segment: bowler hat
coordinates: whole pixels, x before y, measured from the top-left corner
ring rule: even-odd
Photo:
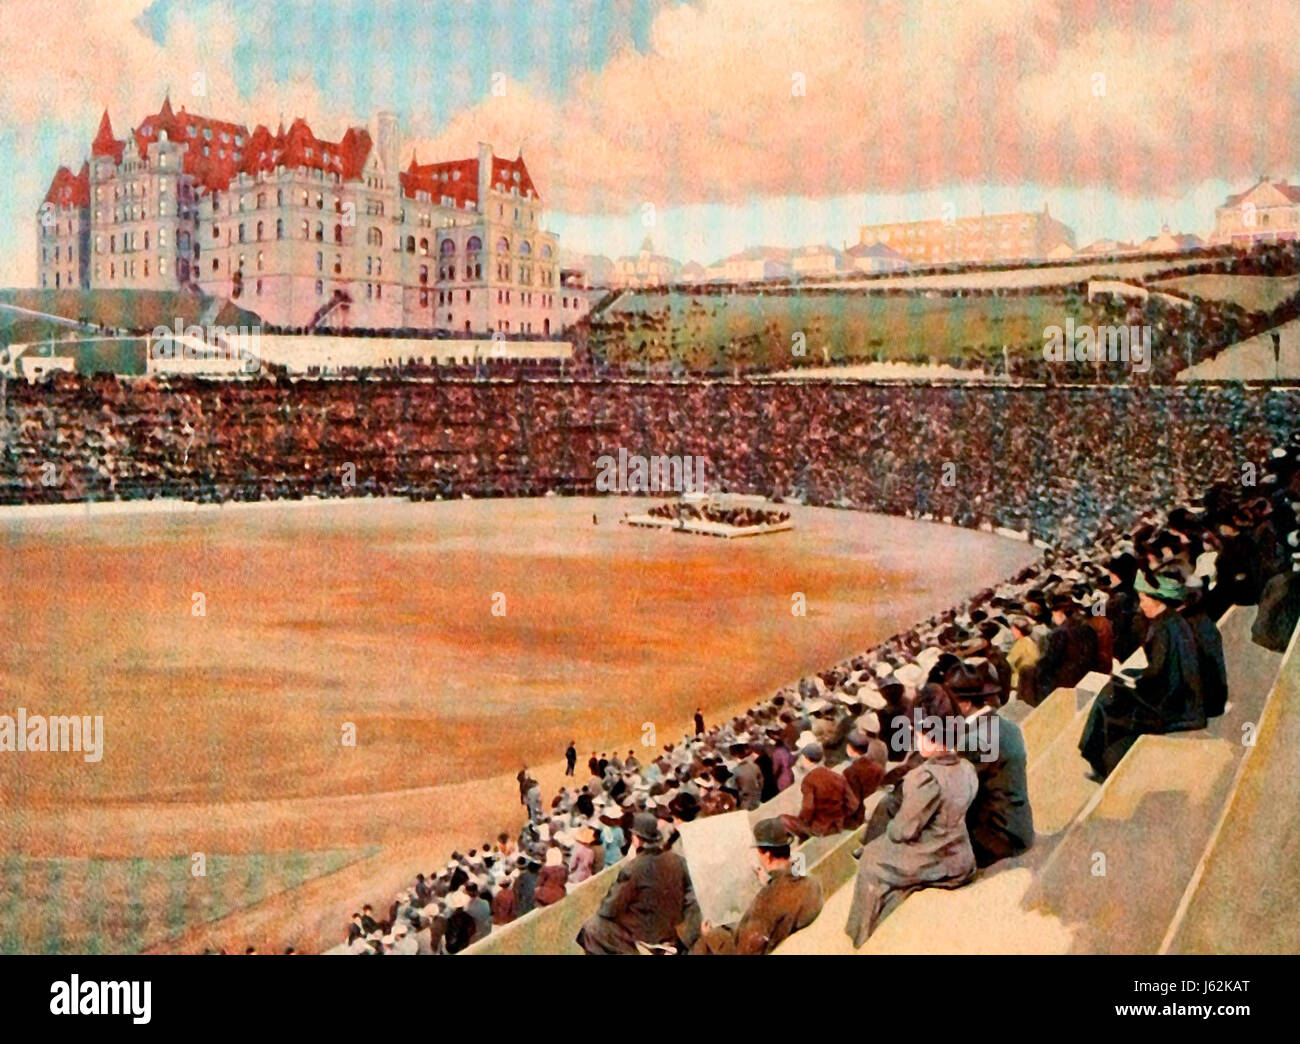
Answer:
[[[656,815],[648,813],[637,813],[633,818],[631,831],[634,836],[644,841],[652,843],[660,841],[662,836]]]
[[[1001,686],[997,676],[996,670],[987,659],[962,661],[950,667],[943,676],[943,685],[953,698],[974,699],[980,701],[989,696],[1000,694]]]

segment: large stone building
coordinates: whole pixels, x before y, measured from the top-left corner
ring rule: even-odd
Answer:
[[[1210,241],[1211,246],[1229,245],[1246,249],[1258,243],[1271,243],[1295,239],[1300,228],[1300,186],[1293,186],[1285,182],[1262,178],[1242,193],[1228,196],[1223,205],[1216,208],[1214,229]]]
[[[475,158],[400,167],[397,117],[381,112],[374,130],[350,127],[337,142],[318,138],[302,118],[275,132],[175,111],[167,99],[159,110],[119,140],[105,111],[81,176],[60,167],[38,216],[38,268],[41,285],[101,288],[188,289],[234,300],[270,324],[287,327],[415,329],[464,333],[555,334],[580,316],[561,295],[557,238],[541,226],[542,202],[522,157],[503,159],[482,143]]]
[[[1050,216],[1046,204],[1041,212],[1025,212],[861,226],[859,230],[861,245],[885,244],[917,267],[953,263],[986,263],[1017,260],[1047,259],[1063,244],[1073,250],[1075,243],[1074,230]]]

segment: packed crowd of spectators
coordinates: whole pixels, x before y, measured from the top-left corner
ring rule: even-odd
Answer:
[[[1009,528],[1070,546],[1091,540],[1107,520],[1128,524],[1145,512],[1194,497],[1206,482],[1232,477],[1250,482],[1248,466],[1284,435],[1300,407],[1300,389],[1244,386],[1006,388],[764,380],[656,382],[592,380],[560,381],[267,380],[246,382],[59,377],[45,384],[9,383],[0,415],[0,503],[23,503],[171,497],[203,502],[385,495],[427,498],[594,494],[600,456],[622,450],[647,457],[691,455],[708,461],[710,481],[723,491]]]
[[[972,699],[1032,701],[1085,667],[1100,667],[1150,638],[1142,619],[1122,609],[1145,596],[1186,615],[1194,598],[1210,621],[1230,602],[1267,601],[1275,640],[1296,599],[1288,559],[1296,548],[1296,443],[1287,443],[1300,402],[1297,389],[1240,386],[1035,388],[910,386],[758,380],[669,382],[608,380],[124,381],[59,376],[45,385],[8,384],[0,424],[0,496],[9,503],[172,496],[204,501],[372,495],[507,496],[594,492],[598,457],[611,452],[702,456],[722,491],[1027,531],[1050,546],[1042,565],[718,725],[651,754],[596,759],[586,783],[569,785],[547,804],[526,774],[520,784],[529,819],[524,829],[456,855],[381,911],[359,911],[348,945],[358,952],[456,952],[536,905],[546,905],[635,848],[634,860],[672,853],[674,827],[693,818],[757,804],[797,783],[803,791],[801,809],[764,833],[778,855],[800,838],[852,827],[865,798],[890,785],[893,812],[916,751],[895,745],[912,703],[955,706]],[[1098,775],[1107,772],[1135,730],[1171,725],[1132,712],[1092,722],[1084,753]],[[636,943],[725,950],[715,932],[690,927],[690,889]],[[628,933],[593,923],[582,944],[593,952],[620,952]],[[855,935],[875,924],[883,894],[877,887],[858,908]],[[966,684],[973,659],[990,666],[998,691]],[[1203,708],[1175,724],[1194,728],[1208,716]],[[1266,469],[1257,465],[1277,443],[1287,445]],[[830,772],[839,759],[861,766],[854,772]]]
[[[1145,516],[1131,527],[1108,526],[1088,547],[1049,550],[1041,563],[844,662],[787,687],[712,729],[696,711],[694,733],[655,751],[592,754],[579,774],[576,742],[567,749],[566,785],[548,802],[526,768],[518,776],[526,824],[417,878],[379,917],[367,906],[348,925],[346,949],[353,954],[456,953],[537,907],[550,905],[605,868],[628,858],[598,913],[584,925],[577,941],[588,953],[769,951],[818,916],[820,887],[790,879],[788,850],[800,840],[861,829],[863,846],[847,932],[859,946],[898,899],[920,886],[960,887],[985,867],[1023,852],[1035,843],[1023,739],[1014,720],[998,717],[992,746],[974,739],[1000,709],[1016,700],[1032,706],[1055,688],[1076,686],[1090,671],[1107,674],[1141,648],[1147,659],[1096,705],[1079,745],[1085,762],[1099,778],[1109,773],[1140,734],[1199,730],[1228,709],[1230,696],[1217,620],[1231,604],[1261,605],[1253,637],[1268,648],[1283,650],[1300,614],[1300,441],[1298,434],[1263,465],[1258,487],[1216,483],[1192,504]],[[756,846],[783,861],[781,870],[763,862],[765,888],[741,924],[728,931],[702,923],[683,863],[662,864],[679,846],[681,824],[738,809],[751,811],[795,785],[801,789],[798,811],[762,820],[755,828]],[[921,737],[924,716],[956,720],[967,742]],[[928,805],[913,835],[890,827],[917,814],[915,793],[928,786]]]
[[[1232,301],[1178,299],[1171,295],[1137,298],[1103,294],[1089,301],[1087,282],[1061,287],[947,291],[940,295],[952,302],[942,349],[916,348],[910,363],[944,365],[990,378],[1052,384],[1111,382],[1157,384],[1173,381],[1178,372],[1259,331],[1293,317],[1293,312],[1251,313]],[[673,309],[671,296],[650,299],[651,310],[614,309],[594,316],[577,338],[585,356],[625,374],[750,373],[782,371],[803,366],[850,365],[883,360],[883,343],[867,323],[848,319],[849,307],[831,291],[798,291],[781,320],[741,305],[728,305],[729,292],[715,292],[690,300],[680,316]],[[1124,328],[1126,349],[1111,360],[1103,340],[1103,358],[1095,360],[1046,360],[1043,353],[1047,326],[1065,327],[1068,318],[1078,328]],[[1031,298],[1042,325],[1000,321],[1003,312],[1016,311],[1016,298]],[[878,292],[882,298],[909,297],[933,310],[936,290],[919,288]],[[792,353],[793,315],[799,315],[807,341],[823,345],[823,350]],[[980,326],[967,327],[970,311],[986,310],[989,341],[963,344]],[[1139,332],[1150,358],[1134,359],[1128,352],[1128,332]],[[760,298],[768,309],[782,297],[768,291]]]

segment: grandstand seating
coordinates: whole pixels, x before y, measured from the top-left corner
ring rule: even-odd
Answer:
[[[1075,745],[1089,708],[1083,707],[1070,718],[1037,715],[1052,703],[1074,706],[1073,690],[1058,690],[1024,720],[1037,841],[1029,852],[982,872],[972,885],[955,891],[928,890],[915,893],[884,921],[858,953],[1078,953],[1225,952],[1221,939],[1206,929],[1227,916],[1213,897],[1236,897],[1242,887],[1241,865],[1250,862],[1255,848],[1272,849],[1286,833],[1294,805],[1278,810],[1273,821],[1257,825],[1244,815],[1223,820],[1232,826],[1211,837],[1218,812],[1239,803],[1244,813],[1261,801],[1263,777],[1284,774],[1277,726],[1300,712],[1300,667],[1294,642],[1286,658],[1250,643],[1255,608],[1234,607],[1221,622],[1232,704],[1205,732],[1141,737],[1102,787],[1088,780]],[[843,930],[852,893],[851,875],[829,899],[818,921],[780,946],[778,954],[854,952]],[[1233,768],[1247,750],[1239,740],[1244,722],[1261,722],[1261,743],[1269,740],[1255,772],[1234,779]],[[1217,840],[1218,853],[1206,875],[1189,887],[1199,857]],[[1259,940],[1238,928],[1234,952],[1259,951]],[[1105,876],[1093,876],[1096,852],[1106,855]],[[1281,866],[1283,856],[1275,851],[1268,863]],[[1270,712],[1260,716],[1272,689]],[[1295,929],[1268,924],[1274,933]]]
[[[1256,848],[1271,850],[1266,867],[1286,866],[1272,880],[1295,880],[1293,852],[1273,840],[1285,836],[1293,804],[1273,803],[1274,814],[1261,823],[1254,819],[1277,778],[1297,792],[1279,729],[1300,724],[1300,655],[1295,642],[1285,658],[1250,642],[1254,607],[1233,607],[1220,622],[1232,700],[1226,714],[1203,732],[1142,737],[1103,786],[1089,779],[1076,745],[1099,686],[1057,690],[1027,713],[1013,702],[1008,714],[1023,717],[1037,838],[1031,851],[981,872],[974,884],[958,890],[923,890],[912,895],[880,925],[858,954],[921,953],[1211,952],[1224,949],[1216,928],[1235,909],[1219,897],[1237,895],[1250,874]],[[820,881],[828,900],[819,920],[781,945],[776,954],[846,954],[854,952],[843,930],[852,894],[860,830],[809,840],[801,846],[807,873]],[[617,863],[577,887],[561,902],[535,910],[465,950],[474,954],[579,953],[574,939],[583,922],[595,913],[618,872]],[[749,815],[753,821],[797,807],[798,788],[790,788]],[[1233,932],[1236,952],[1261,948],[1249,922]],[[1259,722],[1260,752],[1239,742],[1244,722]],[[1093,875],[1097,852],[1105,855],[1105,876]],[[1294,933],[1294,927],[1269,923],[1257,930]],[[1250,772],[1233,773],[1248,751]]]
[[[1294,740],[1300,729],[1300,628],[1293,637],[1273,691],[1258,720],[1257,742],[1242,754],[1231,794],[1159,950],[1163,953],[1300,953],[1300,927],[1294,918],[1278,918],[1277,911],[1293,904],[1300,872],[1300,834],[1295,829],[1295,810],[1300,807],[1300,776],[1296,772]]]

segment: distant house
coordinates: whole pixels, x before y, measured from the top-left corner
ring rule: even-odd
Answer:
[[[1204,246],[1204,241],[1194,234],[1173,234],[1165,224],[1158,235],[1146,238],[1137,248],[1138,252],[1144,254],[1165,254],[1199,249]]]
[[[846,259],[842,253],[828,246],[814,245],[800,248],[794,251],[790,258],[790,266],[794,275],[799,278],[822,277],[833,276],[844,271],[846,267]]]
[[[845,255],[848,266],[854,270],[870,274],[905,271],[909,266],[907,258],[887,245],[878,242],[869,245],[860,243],[846,250]]]
[[[1272,243],[1295,239],[1300,228],[1300,186],[1293,186],[1285,182],[1262,178],[1244,192],[1228,196],[1223,204],[1216,209],[1214,228],[1210,241],[1211,246],[1230,245],[1245,249],[1258,243]]]
[[[791,263],[793,251],[783,248],[757,246],[752,247],[723,259],[708,267],[706,274],[709,281],[736,282],[757,282],[789,279],[795,274]]]
[[[706,277],[706,270],[704,266],[694,261],[690,261],[683,265],[679,271],[678,278],[680,282],[693,284],[705,282]]]
[[[611,283],[615,286],[626,288],[661,286],[678,281],[681,265],[676,259],[654,253],[652,239],[647,237],[636,255],[627,255],[616,259]]]

